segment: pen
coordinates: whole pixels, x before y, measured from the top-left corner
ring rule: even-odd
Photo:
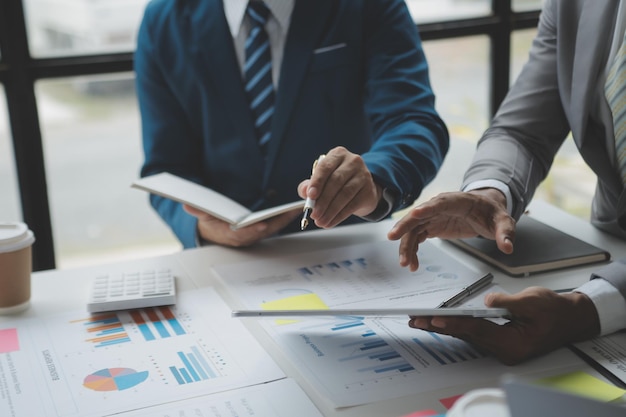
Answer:
[[[303,210],[303,214],[301,222],[301,230],[305,230],[309,223],[309,217],[315,205],[315,200],[312,199],[307,196]],[[318,159],[314,161],[311,173],[312,176],[317,165],[317,164],[323,160],[325,156],[324,153],[318,157]]]
[[[437,308],[444,308],[453,306],[457,304],[461,301],[467,298],[471,295],[484,288],[491,283],[493,279],[493,275],[490,273],[488,273],[482,277],[478,280],[466,287],[465,287],[458,293],[446,300],[437,306]]]

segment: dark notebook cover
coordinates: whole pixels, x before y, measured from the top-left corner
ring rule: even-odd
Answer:
[[[606,251],[556,229],[524,214],[517,223],[513,254],[506,255],[497,248],[495,241],[478,237],[463,239],[449,239],[450,242],[472,254],[512,276],[526,276],[530,274],[563,268],[605,261],[610,260],[610,254]]]

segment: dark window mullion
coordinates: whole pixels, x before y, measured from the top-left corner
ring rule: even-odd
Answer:
[[[35,235],[36,241],[33,247],[33,270],[55,269],[55,258],[45,173],[42,143],[34,89],[34,79],[28,70],[30,60],[22,1],[2,1],[0,5],[0,42],[5,69],[2,75],[5,86],[8,112],[13,142],[23,218]]]
[[[490,57],[491,78],[490,105],[490,112],[491,116],[495,115],[498,108],[505,97],[508,91],[510,83],[511,39],[513,27],[512,19],[513,17],[511,0],[492,0],[492,10],[494,15],[498,17],[498,24],[494,31],[490,33],[491,40]]]

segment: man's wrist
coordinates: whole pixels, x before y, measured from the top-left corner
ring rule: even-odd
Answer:
[[[506,210],[509,215],[514,216],[514,200],[512,195],[510,189],[507,184],[498,180],[492,179],[487,179],[483,180],[474,181],[465,185],[461,190],[464,191],[469,192],[473,190],[484,189],[494,189],[498,190],[505,196],[506,204]]]
[[[367,221],[374,222],[380,221],[388,216],[393,208],[395,202],[395,198],[392,192],[388,189],[384,188],[380,185],[375,183],[377,200],[377,206],[372,212],[365,216],[361,216],[361,218]]]
[[[506,211],[507,209],[507,201],[506,197],[503,192],[498,189],[494,188],[477,188],[479,189],[474,189],[467,192],[481,195],[482,196],[490,199],[494,201]]]

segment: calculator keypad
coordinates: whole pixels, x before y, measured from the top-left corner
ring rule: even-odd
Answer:
[[[171,304],[175,304],[175,278],[170,269],[148,269],[144,270],[115,273],[106,273],[96,276],[94,279],[88,304],[88,312],[94,312],[139,308]]]

